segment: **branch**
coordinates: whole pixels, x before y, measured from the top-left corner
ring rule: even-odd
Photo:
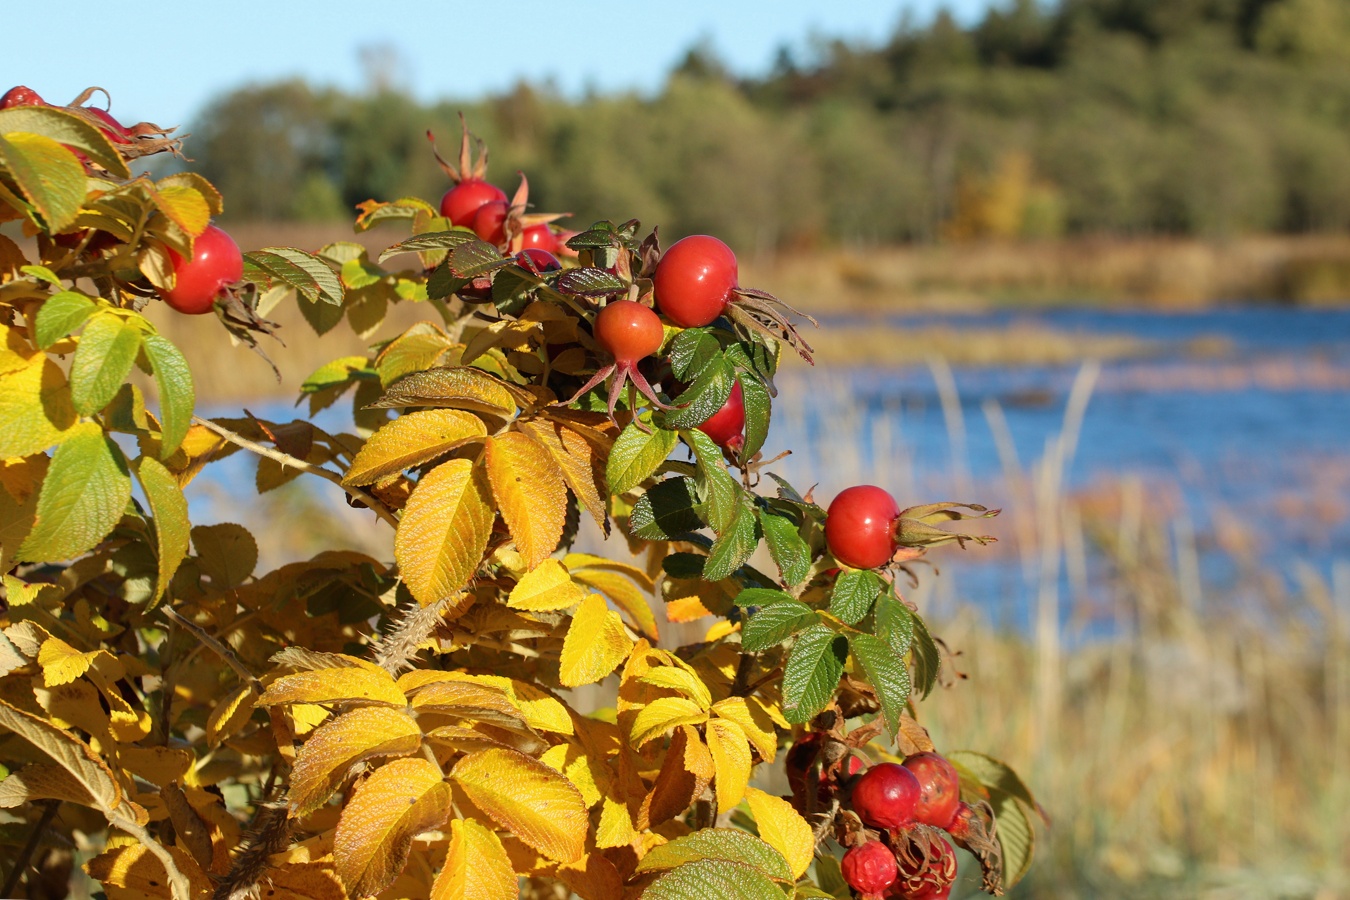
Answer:
[[[210,420],[195,416],[192,421],[210,430],[228,442],[261,456],[271,459],[287,467],[294,468],[306,473],[315,475],[333,483],[341,488],[350,496],[360,501],[393,528],[398,529],[398,520],[382,502],[363,490],[345,484],[341,475],[328,469],[291,456],[280,450],[257,443]]]
[[[15,891],[48,829],[61,803],[58,799],[40,802],[44,809],[40,818],[15,862],[14,867],[0,892],[5,897],[17,896]]]
[[[203,644],[213,651],[259,694],[263,693],[263,686],[256,676],[243,665],[231,650],[195,623],[187,619],[170,607],[162,606],[159,611],[166,617],[192,634]]]

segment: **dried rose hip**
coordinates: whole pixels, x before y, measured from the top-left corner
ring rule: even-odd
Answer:
[[[940,754],[929,752],[910,755],[902,764],[914,774],[920,783],[920,796],[915,808],[915,817],[918,822],[945,829],[952,824],[960,803],[960,790],[959,777],[953,765]]]
[[[854,847],[845,854],[841,862],[841,868],[845,881],[866,900],[881,897],[882,893],[896,881],[898,871],[896,859],[890,849],[882,842],[873,840]]]

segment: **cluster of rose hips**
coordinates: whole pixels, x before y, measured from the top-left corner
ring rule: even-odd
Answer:
[[[835,809],[836,835],[848,849],[840,863],[844,879],[861,900],[941,900],[948,897],[957,872],[956,854],[947,836],[963,845],[984,835],[983,823],[971,807],[960,800],[959,776],[950,761],[934,752],[912,754],[902,764],[888,763],[869,765],[838,742],[823,741],[819,733],[810,733],[794,744],[787,754],[787,772],[795,806],[808,816],[819,809]],[[827,745],[845,753],[830,759],[824,750]],[[817,787],[810,791],[813,776]]]

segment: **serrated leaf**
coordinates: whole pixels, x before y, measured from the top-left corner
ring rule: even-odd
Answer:
[[[398,243],[383,251],[377,260],[382,263],[392,256],[408,252],[422,252],[432,250],[447,250],[478,240],[475,234],[468,230],[449,230],[419,234]],[[397,209],[394,216],[399,218],[410,217],[416,211]]]
[[[95,315],[87,324],[81,336],[71,367],[71,396],[77,413],[87,416],[103,409],[111,400],[126,379],[140,350],[142,332],[123,317],[109,313]]]
[[[93,548],[108,535],[124,513],[131,495],[131,480],[126,461],[120,450],[96,423],[83,423],[72,428],[53,457],[39,496],[35,523],[17,554],[18,558],[33,561],[55,561],[73,558]]]
[[[197,553],[199,565],[212,580],[213,586],[222,589],[238,587],[253,573],[259,558],[257,542],[251,533],[242,526],[235,523],[219,523],[214,525],[193,527],[191,531],[191,539]]]
[[[175,573],[188,553],[190,540],[190,526],[188,504],[174,475],[157,460],[151,457],[141,457],[137,462],[135,472],[149,504],[154,526],[158,569],[152,604],[159,601]]]
[[[863,619],[870,611],[883,587],[883,583],[877,575],[869,570],[844,570],[837,576],[831,595],[829,608],[831,613],[847,624],[855,624]]]
[[[777,735],[774,718],[770,716],[761,701],[755,698],[746,698],[734,696],[713,703],[712,710],[717,716],[735,722],[741,728],[750,744],[757,750],[766,762],[772,763],[777,753]]]
[[[153,189],[146,189],[146,192],[158,210],[167,218],[188,234],[195,236],[202,234],[209,224],[212,213],[211,205],[206,196],[193,185],[162,182]]]
[[[35,335],[38,347],[45,350],[77,329],[98,310],[98,305],[88,297],[76,291],[63,290],[46,298],[39,309],[35,321]]]
[[[378,893],[390,884],[405,867],[414,836],[442,825],[451,812],[451,790],[435,764],[423,758],[397,759],[379,768],[357,788],[353,796],[344,806],[333,838],[333,852],[336,871],[352,897],[365,897]]]
[[[408,699],[387,672],[357,667],[342,666],[304,671],[281,677],[269,685],[257,702],[258,706],[286,704],[324,704],[337,703],[370,704],[401,708],[408,706]]]
[[[636,874],[675,868],[684,864],[706,859],[723,860],[748,865],[779,881],[790,882],[793,878],[787,862],[779,852],[760,838],[740,829],[728,828],[710,828],[696,831],[652,848],[638,864]]]
[[[174,845],[164,847],[186,884],[182,893],[175,892],[162,861],[144,844],[136,843],[114,847],[89,860],[84,867],[88,875],[105,887],[105,891],[120,900],[177,900],[181,897],[203,898],[211,894],[214,887],[213,882],[188,852]],[[113,888],[113,892],[106,891],[107,887]]]
[[[97,808],[97,803],[85,787],[74,775],[58,765],[39,763],[25,765],[21,769],[9,773],[0,783],[0,809],[12,809],[37,801],[51,799],[74,803],[83,806]]]
[[[742,634],[742,646],[748,652],[760,652],[783,642],[793,635],[819,622],[819,614],[807,605],[789,597],[762,607],[745,622]]]
[[[112,771],[88,745],[66,732],[38,717],[18,709],[0,699],[0,726],[8,732],[26,740],[68,773],[88,796],[88,805],[107,814],[117,809],[122,803],[122,791]]]
[[[912,658],[914,669],[914,685],[922,697],[927,697],[936,683],[941,664],[941,654],[924,621],[918,615],[912,616],[913,630]]]
[[[671,340],[666,353],[668,361],[676,377],[687,382],[703,371],[711,363],[722,355],[722,348],[720,343],[708,328],[690,328],[682,331]]]
[[[540,420],[520,422],[519,428],[547,450],[552,456],[569,488],[580,503],[592,516],[605,535],[609,534],[607,497],[609,493],[605,484],[603,469],[604,459],[584,436],[556,422]]]
[[[745,734],[735,722],[720,718],[712,718],[706,725],[707,744],[714,760],[718,814],[728,814],[741,802],[751,775],[752,759],[749,745]]]
[[[660,697],[645,705],[634,718],[629,737],[633,747],[639,749],[648,742],[680,726],[701,724],[709,718],[707,708],[685,697]]]
[[[565,270],[555,281],[554,286],[560,293],[591,298],[598,298],[610,296],[627,291],[628,285],[610,271],[596,267],[582,267]]]
[[[576,605],[586,599],[587,591],[572,580],[571,575],[562,563],[554,559],[545,559],[520,579],[509,595],[508,604],[511,608],[535,611],[546,611],[566,609]]]
[[[42,644],[39,650],[37,661],[42,670],[42,681],[45,687],[53,687],[68,684],[86,673],[100,653],[105,651],[97,650],[82,652],[56,637],[48,637]]]
[[[101,130],[79,116],[59,108],[47,106],[30,106],[0,110],[0,134],[19,132],[42,135],[60,144],[77,149],[117,178],[128,179],[132,177],[126,163]]]
[[[809,576],[812,559],[810,549],[799,533],[799,526],[786,516],[778,515],[763,509],[760,513],[760,524],[771,555],[779,570],[784,583],[794,587],[802,583]]]
[[[248,720],[256,706],[256,701],[259,695],[250,683],[242,682],[224,696],[214,707],[206,722],[207,743],[214,748],[238,732]]]
[[[671,689],[682,693],[685,697],[694,701],[705,712],[709,709],[712,701],[709,688],[694,672],[687,668],[668,665],[661,665],[650,669],[639,678],[643,683]]]
[[[585,566],[575,566],[572,571],[573,579],[602,593],[617,606],[620,611],[627,614],[638,631],[652,641],[658,640],[658,628],[655,615],[644,592],[628,579],[642,576],[646,573],[624,573],[628,576],[600,568]],[[579,555],[570,553],[566,560],[573,560]],[[651,585],[649,579],[645,584],[650,591]]]
[[[302,817],[323,806],[346,777],[355,763],[383,756],[410,756],[421,747],[422,734],[417,723],[402,710],[382,707],[366,707],[353,710],[323,724],[307,737],[298,754],[291,772],[288,800],[291,817]]]
[[[638,428],[636,423],[630,423],[617,438],[610,453],[606,467],[607,481],[611,495],[620,495],[633,489],[654,473],[675,447],[679,436],[676,432],[654,427],[648,433]]]
[[[745,410],[744,443],[741,453],[743,458],[747,459],[751,458],[762,449],[770,428],[772,403],[770,391],[758,377],[743,374],[740,379]]]
[[[446,264],[450,271],[459,278],[470,279],[485,275],[501,267],[512,264],[513,259],[502,256],[495,246],[482,240],[475,239],[461,244],[453,248],[447,257]]]
[[[702,576],[707,580],[716,582],[728,577],[747,561],[758,546],[760,536],[758,519],[753,503],[748,496],[743,494],[731,519],[712,545]]]
[[[887,643],[892,653],[901,658],[907,657],[911,646],[914,633],[914,617],[910,610],[887,590],[877,599],[875,610],[875,634]]]
[[[745,588],[737,594],[733,602],[740,607],[765,606],[782,601],[791,601],[796,599],[782,590],[763,588]]]
[[[143,349],[152,366],[160,405],[161,431],[160,459],[167,459],[178,449],[190,428],[195,402],[195,389],[190,369],[184,356],[172,342],[159,335],[149,334],[142,337]]]
[[[532,568],[551,556],[561,539],[567,508],[566,487],[561,474],[548,451],[522,432],[509,432],[502,435],[487,438],[484,457],[494,499],[526,564]]]
[[[25,198],[42,217],[49,229],[54,232],[63,231],[75,221],[85,198],[86,177],[84,168],[73,152],[59,142],[40,134],[12,131],[0,134],[0,167],[6,170]],[[0,116],[0,128],[7,120]]]
[[[493,748],[469,754],[459,761],[450,774],[477,807],[532,848],[559,862],[570,862],[583,857],[589,822],[584,801],[577,789],[562,775],[537,760],[513,750]]]
[[[422,477],[409,498],[395,536],[395,557],[405,581],[414,597],[424,604],[433,603],[462,589],[477,569],[487,545],[495,516],[490,501],[490,490],[483,470],[470,460],[456,459],[441,464]]]
[[[1030,867],[1034,853],[1035,836],[1034,829],[1024,808],[1013,796],[998,790],[990,790],[990,801],[993,808],[996,826],[994,837],[998,842],[1002,852],[1003,874],[1003,886],[1005,890],[1010,889],[1025,876]]]
[[[877,693],[885,723],[893,738],[899,733],[901,717],[904,713],[911,687],[909,673],[902,656],[897,656],[885,641],[873,635],[855,634],[850,639],[853,652]]]
[[[31,456],[47,449],[71,433],[78,420],[64,373],[56,363],[43,354],[39,354],[15,370],[0,376],[0,419],[5,425],[0,431],[0,458],[7,459]]]
[[[244,254],[245,276],[269,288],[279,284],[294,288],[310,303],[320,302],[341,307],[345,291],[338,276],[323,258],[294,248],[270,247]]]
[[[356,455],[343,480],[345,484],[360,485],[373,483],[432,461],[469,441],[486,437],[488,430],[480,418],[468,412],[448,409],[436,409],[404,414],[379,428]]]
[[[708,900],[713,897],[722,900],[783,900],[783,891],[768,877],[756,869],[740,863],[713,859],[705,859],[686,864],[666,872],[645,889],[641,895],[642,900]]]
[[[600,595],[592,594],[581,603],[573,617],[565,637],[559,661],[559,680],[564,686],[573,687],[597,682],[609,675],[626,659],[634,646],[632,639],[628,637],[618,613],[609,609]]]
[[[629,525],[634,536],[643,540],[668,541],[698,530],[704,526],[696,510],[697,499],[692,478],[678,477],[664,480],[656,484],[639,498],[630,514]]]
[[[436,365],[445,353],[455,344],[443,331],[425,323],[410,329],[392,341],[378,356],[375,366],[382,385],[388,386],[409,375],[420,372]]]
[[[745,492],[725,468],[721,448],[702,432],[695,429],[683,431],[679,435],[694,449],[696,460],[696,483],[702,504],[701,516],[716,533],[721,534],[729,525],[741,508]]]
[[[691,386],[673,401],[677,408],[664,414],[667,426],[677,429],[692,428],[705,422],[725,405],[735,385],[734,375],[729,365],[722,357],[715,357],[700,371]]]
[[[451,839],[444,864],[431,889],[430,900],[516,900],[519,896],[518,879],[510,858],[495,832],[473,819],[457,819],[451,822]]]
[[[788,801],[776,797],[756,788],[747,788],[746,797],[761,838],[780,853],[788,863],[793,878],[798,880],[806,871],[814,857],[815,843],[814,835],[810,826]]]
[[[791,723],[802,724],[810,720],[828,704],[838,686],[848,652],[848,640],[821,623],[807,628],[799,634],[786,663],[782,684],[784,717]]]
[[[394,408],[414,406],[457,408],[481,411],[508,417],[516,412],[517,404],[511,392],[502,382],[483,370],[471,367],[441,367],[411,374],[393,383],[378,402],[372,405],[376,408]]]

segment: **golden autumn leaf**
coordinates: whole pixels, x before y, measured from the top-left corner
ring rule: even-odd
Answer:
[[[215,746],[237,733],[249,719],[255,707],[258,696],[252,685],[242,681],[218,702],[208,717],[206,725],[207,740],[211,746]]]
[[[407,756],[420,748],[422,735],[417,723],[403,711],[381,707],[366,707],[353,710],[320,726],[302,745],[291,773],[289,804],[292,817],[301,817],[321,807],[346,777],[353,763],[381,756]]]
[[[487,439],[485,450],[486,468],[496,502],[521,554],[530,568],[537,566],[556,549],[564,527],[567,505],[566,488],[557,465],[546,450],[521,432],[512,432]]]
[[[757,698],[730,697],[713,704],[712,710],[716,715],[734,722],[739,726],[749,742],[760,754],[765,761],[770,763],[774,761],[778,749],[777,736],[773,721]]]
[[[172,898],[172,893],[164,864],[142,844],[127,844],[112,848],[88,861],[83,867],[87,873],[102,884],[109,900],[140,900],[147,898]],[[193,898],[210,896],[214,886],[208,876],[187,852],[175,846],[164,847],[172,858],[177,868],[187,880]]]
[[[333,870],[331,862],[307,862],[303,863],[290,863],[270,868],[261,878],[260,900],[347,900],[347,892]]]
[[[695,701],[705,712],[710,706],[712,701],[708,686],[689,668],[678,666],[659,666],[651,669],[641,676],[641,681],[660,687],[668,688],[682,693],[686,698]]]
[[[524,575],[510,593],[508,603],[511,608],[533,611],[548,611],[570,608],[586,598],[587,591],[573,581],[567,568],[557,560],[549,558],[544,560]]]
[[[801,878],[814,857],[815,843],[811,827],[792,806],[789,802],[753,787],[745,788],[745,795],[762,839],[781,853],[788,862],[794,878]]]
[[[571,687],[597,682],[607,676],[628,657],[635,644],[625,632],[620,616],[608,608],[600,595],[594,593],[581,603],[571,621],[560,656],[559,679],[564,686]]]
[[[589,822],[584,801],[580,793],[565,777],[538,760],[513,750],[493,748],[467,755],[458,762],[450,774],[476,806],[531,847],[559,862],[571,862],[583,856]]]
[[[715,784],[719,815],[728,813],[738,805],[743,797],[751,774],[752,758],[745,734],[736,723],[726,719],[715,718],[708,721],[706,728],[706,737],[709,750],[713,758],[715,770]]]
[[[588,808],[601,801],[602,795],[597,783],[597,774],[594,763],[582,749],[574,744],[564,743],[555,745],[540,756],[540,761],[566,776],[578,790]]]
[[[398,876],[406,863],[413,839],[416,835],[441,825],[451,812],[451,790],[436,765],[419,757],[394,760],[379,768],[358,787],[343,809],[334,838],[334,856],[337,873],[353,898],[365,897],[378,893]]]
[[[83,653],[57,637],[50,637],[42,643],[38,656],[38,662],[43,671],[43,681],[46,686],[53,687],[69,683],[85,674],[98,656],[106,651],[96,650]]]
[[[284,676],[271,683],[256,702],[259,707],[286,703],[315,704],[341,702],[405,707],[409,701],[387,672],[351,667],[339,667],[300,672]]]
[[[579,860],[558,867],[555,876],[583,900],[609,900],[623,896],[623,879],[613,862],[599,853],[590,853]]]
[[[445,366],[412,373],[394,382],[374,406],[381,408],[420,407],[458,408],[480,411],[503,417],[516,413],[517,405],[513,387],[483,370],[468,366]]]
[[[637,825],[640,830],[655,827],[685,812],[713,781],[715,768],[711,754],[692,726],[682,726],[675,731],[656,780],[642,805]]]
[[[98,808],[98,802],[90,793],[89,789],[75,775],[58,765],[41,763],[27,765],[0,781],[0,809],[13,809],[30,802],[47,799],[53,799],[71,802],[87,807]]]
[[[581,434],[554,421],[542,420],[529,420],[520,423],[519,429],[546,450],[557,465],[568,487],[604,532],[608,536],[608,492],[604,477],[603,457],[598,456],[592,444]]]
[[[630,734],[630,742],[634,748],[640,748],[649,741],[678,726],[702,724],[708,717],[707,708],[685,697],[661,697],[646,705],[636,716]]]
[[[18,709],[0,699],[0,728],[22,737],[49,757],[70,775],[92,802],[88,805],[109,815],[123,803],[122,789],[110,768],[87,744],[39,717]]]
[[[657,640],[659,635],[656,617],[643,591],[630,580],[615,572],[593,567],[580,567],[572,570],[572,578],[604,594],[622,611],[628,614],[638,632],[651,640]]]
[[[432,887],[431,900],[515,900],[519,896],[518,879],[510,858],[495,832],[473,819],[458,819],[451,822],[451,840],[445,862]]]
[[[407,585],[415,598],[425,606],[462,589],[477,569],[487,545],[495,516],[489,500],[490,490],[482,470],[469,460],[455,459],[441,464],[423,476],[413,491],[405,508],[395,536],[395,557]]]
[[[379,428],[356,455],[344,479],[344,483],[352,485],[369,484],[432,461],[466,442],[485,437],[488,431],[482,420],[472,413],[449,409],[435,409],[404,414]]]
[[[419,688],[412,698],[412,706],[419,714],[430,712],[493,724],[516,730],[522,729],[524,716],[514,705],[504,691],[497,687],[469,681],[449,680],[430,683]]]

